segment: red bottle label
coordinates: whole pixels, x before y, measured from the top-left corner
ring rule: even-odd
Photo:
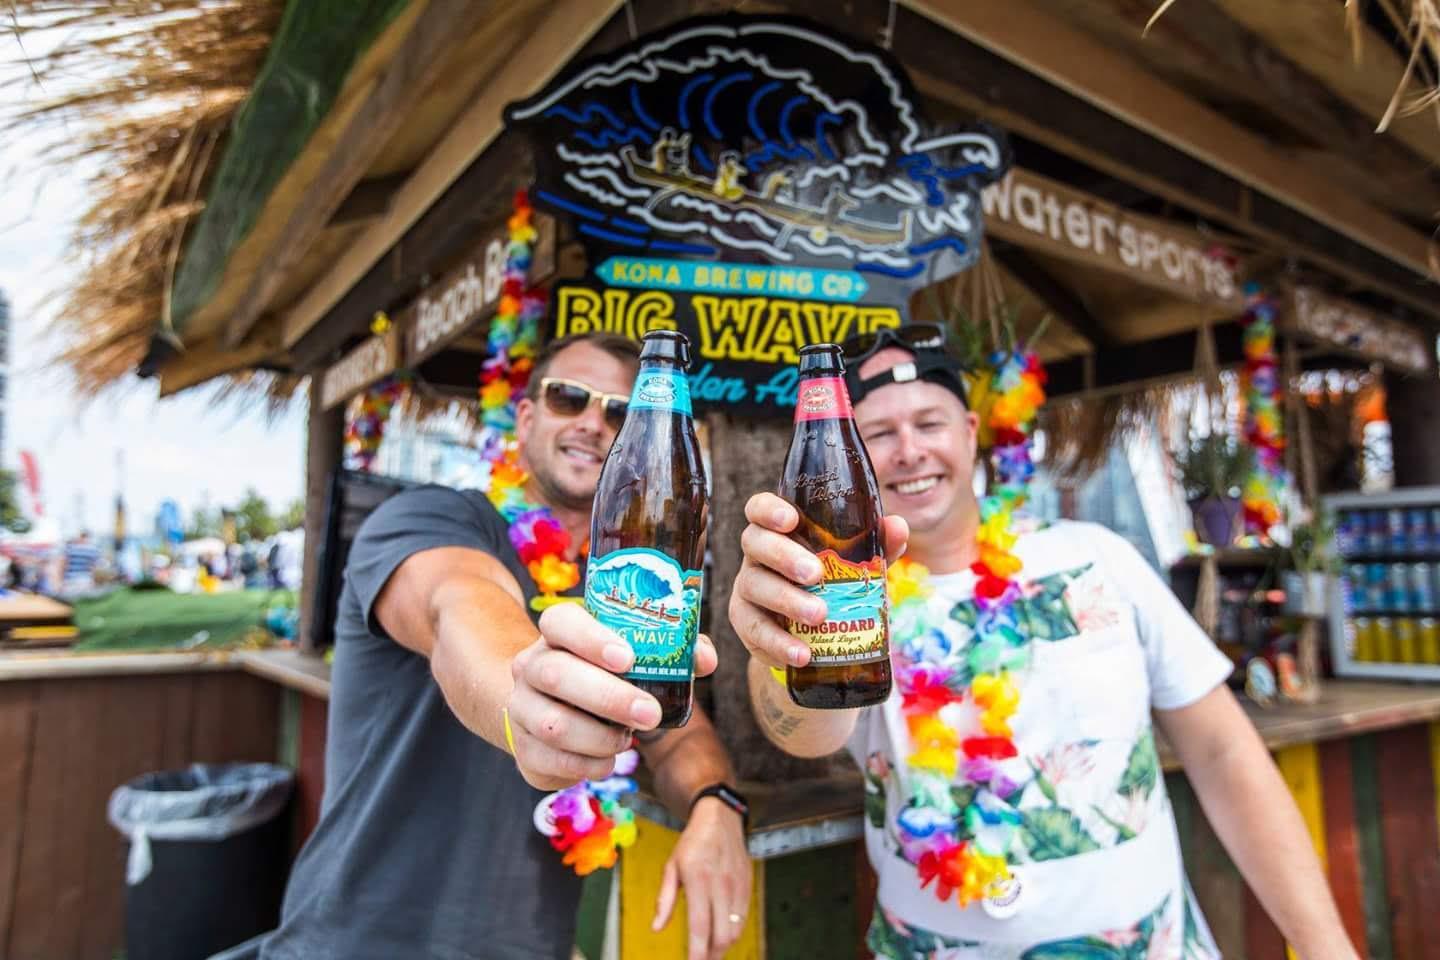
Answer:
[[[826,419],[850,418],[854,415],[843,379],[838,377],[828,377],[801,381],[799,385],[795,413],[795,422]]]

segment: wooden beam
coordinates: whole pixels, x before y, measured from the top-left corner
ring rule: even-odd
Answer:
[[[1405,76],[1405,62],[1385,40],[1363,22],[1359,22],[1359,58],[1357,63],[1353,44],[1355,39],[1347,24],[1345,5],[1311,0],[1209,0],[1213,4],[1307,71],[1366,116],[1373,126],[1378,124]],[[1404,143],[1434,164],[1440,161],[1440,127],[1431,109],[1416,114],[1396,116],[1385,133]]]
[[[316,168],[293,171],[305,177],[310,185],[290,211],[285,223],[228,319],[223,342],[231,348],[240,344],[282,285],[289,269],[311,246],[384,147],[414,109],[415,102],[436,80],[449,52],[461,45],[475,28],[495,14],[488,4],[462,0],[426,0],[415,14],[413,24],[362,100],[348,107],[343,123],[324,123],[306,152],[312,155],[318,150],[324,158]]]
[[[257,335],[238,348],[229,348],[217,338],[212,338],[190,346],[165,363],[158,373],[161,398],[168,397],[217,377],[252,369],[263,364],[271,364],[284,359],[276,356],[281,350],[278,328],[266,321],[257,331]]]
[[[396,192],[408,177],[407,173],[366,179],[356,184],[327,221],[326,228],[372,220],[384,215],[388,210]]]
[[[909,5],[1079,97],[1292,207],[1423,276],[1428,270],[1427,238],[1300,166],[1281,151],[1079,31],[1050,16],[1029,0],[1009,0],[1005,3],[975,3],[968,0],[909,0]]]
[[[283,319],[283,343],[292,347],[404,236],[407,231],[503,131],[503,106],[543,86],[618,8],[619,0],[560,0],[549,5],[547,17],[507,55],[507,64],[486,84],[475,102],[456,122],[397,193],[388,215],[363,234],[328,272],[319,279]]]
[[[1440,317],[1440,291],[1431,281],[1318,222],[1254,192],[1233,177],[1073,95],[978,44],[956,37],[941,41],[942,29],[914,12],[902,9],[898,14],[893,53],[909,66],[917,87],[933,101],[932,114],[945,104],[960,115],[978,115],[1010,131],[1019,141],[1019,158],[1025,162],[1024,139],[1129,182],[1236,231],[1257,237],[1287,254],[1298,254],[1311,263],[1366,290],[1372,290],[1433,317]],[[954,62],[965,63],[963,85],[954,81]]]
[[[1006,242],[991,240],[990,249],[997,262],[1008,272],[1046,308],[1096,348],[1107,348],[1113,345],[1113,339],[1079,296],[1063,285],[1022,249]]]

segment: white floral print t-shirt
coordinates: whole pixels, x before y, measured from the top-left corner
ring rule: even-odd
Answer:
[[[849,747],[866,776],[866,848],[878,878],[877,909],[868,940],[876,956],[898,960],[1035,960],[1082,957],[1090,960],[1212,960],[1219,955],[1186,885],[1176,827],[1156,752],[1150,712],[1190,706],[1226,680],[1232,663],[1220,653],[1146,561],[1123,538],[1095,524],[1064,522],[1021,535],[1014,551],[1024,564],[1019,608],[1031,642],[1030,664],[1015,675],[1021,704],[1011,723],[1019,756],[1001,763],[1002,772],[1015,783],[1022,822],[1007,858],[1019,885],[1013,903],[960,906],[954,898],[941,902],[899,852],[895,819],[909,797],[905,759],[911,753],[898,688],[884,705],[864,712]],[[963,656],[974,620],[973,573],[931,577],[930,622],[941,623],[953,655]],[[961,731],[979,727],[969,701],[953,706]]]

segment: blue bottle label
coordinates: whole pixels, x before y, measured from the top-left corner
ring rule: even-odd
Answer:
[[[588,563],[584,598],[586,609],[603,625],[619,634],[634,649],[635,663],[625,679],[687,682],[692,678],[694,645],[697,637],[703,578],[701,571],[683,569],[673,558],[651,548],[624,548],[598,558],[592,556]]]
[[[688,416],[693,416],[688,380],[683,372],[675,369],[642,369],[637,377],[630,402],[630,409],[659,409],[676,411]]]

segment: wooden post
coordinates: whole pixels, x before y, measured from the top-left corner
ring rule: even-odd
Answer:
[[[1440,378],[1433,371],[1424,375],[1406,376],[1387,371],[1384,378],[1387,412],[1391,427],[1394,482],[1396,487],[1418,486],[1440,484],[1440,444],[1437,440],[1435,425],[1440,421]]]
[[[325,508],[330,475],[340,461],[343,439],[345,404],[325,411],[321,402],[321,377],[317,374],[310,377],[307,433],[306,492],[304,529],[305,535],[300,602],[300,623],[299,644],[302,651],[313,653],[320,651],[321,639],[311,635],[311,625],[314,620],[314,599],[319,576],[318,558],[325,531]]]
[[[776,489],[792,430],[789,422],[741,423],[721,414],[710,414],[706,421],[710,439],[712,475],[712,517],[708,540],[712,561],[711,584],[706,601],[713,605],[710,622],[721,661],[713,681],[714,723],[732,758],[740,777],[771,782],[798,777],[823,775],[833,768],[830,760],[803,760],[789,757],[773,747],[759,730],[751,711],[747,681],[747,665],[749,657],[728,620],[729,591],[741,564],[740,535],[746,523],[742,505],[756,492]]]

